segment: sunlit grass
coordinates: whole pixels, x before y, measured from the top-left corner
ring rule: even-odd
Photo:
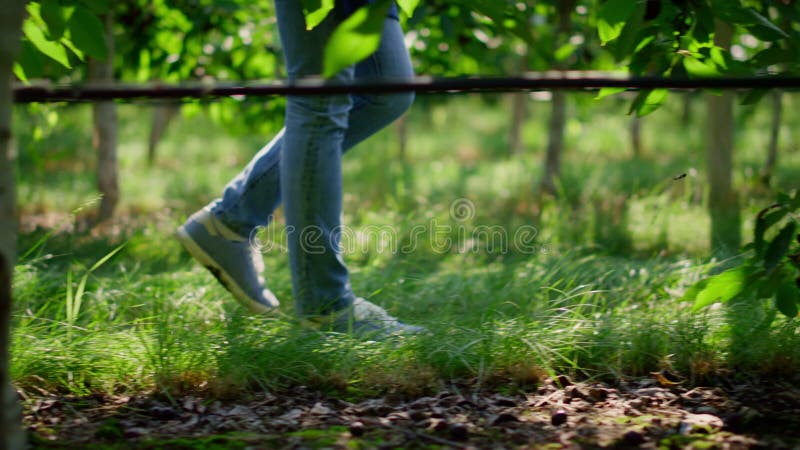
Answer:
[[[253,318],[184,253],[170,234],[184,217],[213,198],[269,136],[234,137],[202,115],[180,119],[170,129],[153,168],[146,163],[147,109],[123,105],[120,156],[122,199],[118,224],[99,233],[67,229],[44,239],[46,229],[25,232],[20,238],[21,253],[44,242],[19,261],[15,275],[13,378],[23,390],[57,392],[209,391],[217,395],[235,395],[250,388],[275,388],[300,384],[353,397],[382,393],[421,394],[453,381],[494,389],[530,386],[546,374],[565,373],[600,379],[643,375],[667,366],[697,382],[712,379],[719,368],[740,368],[767,373],[784,373],[799,368],[800,348],[796,322],[769,315],[763,304],[693,313],[680,298],[686,287],[715,266],[709,262],[701,103],[695,103],[695,125],[686,131],[678,126],[679,97],[642,122],[646,150],[639,159],[632,158],[625,105],[601,107],[584,95],[572,103],[560,198],[543,197],[538,190],[546,132],[547,103],[533,102],[523,133],[524,152],[511,156],[505,149],[509,113],[504,103],[483,104],[478,97],[448,101],[427,97],[409,116],[406,154],[401,154],[394,127],[380,133],[345,157],[345,223],[353,227],[353,250],[347,252],[354,290],[405,320],[426,326],[432,333],[399,342],[362,342],[346,336],[307,331],[294,320],[286,251],[278,246],[265,253],[268,283],[283,304],[279,315]],[[24,221],[38,213],[68,213],[95,196],[89,150],[48,152],[55,160],[21,159],[20,198]],[[770,200],[770,193],[753,188],[751,173],[763,158],[768,116],[764,107],[741,129],[735,177],[743,192],[744,230],[751,229],[753,212]],[[527,226],[537,231],[530,248],[501,251],[469,233],[494,226],[511,236]],[[125,241],[124,250],[90,274],[80,311],[73,322],[67,316],[68,272],[77,280],[95,263]],[[73,110],[59,120],[66,128],[51,131],[70,145],[89,145],[86,110]],[[782,189],[796,187],[800,157],[783,151],[777,181]],[[381,250],[370,231],[391,229],[396,251]],[[415,228],[447,227],[441,236],[413,235]],[[468,216],[454,216],[453,208],[467,200]],[[786,123],[795,125],[800,117],[788,106]],[[280,210],[271,235],[280,239]],[[744,318],[758,318],[763,327],[746,325]],[[28,150],[38,144],[21,139]],[[789,124],[781,136],[792,138]],[[59,141],[47,138],[39,146]],[[411,241],[414,249],[400,251]]]

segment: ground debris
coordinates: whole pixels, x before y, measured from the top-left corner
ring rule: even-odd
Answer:
[[[723,387],[687,387],[682,384],[660,386],[651,379],[623,380],[613,385],[573,381],[564,377],[547,380],[530,392],[502,393],[469,390],[462,385],[428,396],[410,399],[378,398],[349,402],[301,387],[281,392],[254,393],[238,401],[204,398],[198,394],[166,398],[157,395],[68,397],[50,395],[38,398],[26,392],[24,422],[41,448],[71,448],[89,443],[104,444],[126,439],[135,448],[148,448],[149,442],[177,439],[226,439],[246,443],[248,448],[381,448],[385,447],[422,448],[429,444],[445,448],[514,448],[550,445],[556,448],[796,448],[800,443],[800,391],[793,384],[769,382]]]

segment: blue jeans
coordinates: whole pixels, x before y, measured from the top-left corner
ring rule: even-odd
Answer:
[[[355,297],[350,287],[348,271],[342,259],[339,245],[342,205],[342,170],[341,160],[343,153],[392,122],[409,108],[413,100],[413,93],[371,95],[288,96],[284,127],[273,140],[258,152],[244,170],[227,185],[221,198],[212,203],[212,212],[233,230],[247,237],[258,227],[267,225],[274,211],[283,200],[287,231],[289,255],[296,309],[300,316],[326,314],[348,307]],[[290,80],[321,74],[324,44],[341,20],[342,14],[332,14],[313,30],[307,32],[300,0],[275,0],[279,31]],[[396,19],[387,16],[379,49],[367,59],[343,70],[335,76],[336,81],[351,81],[361,79],[406,79],[414,76],[402,29]]]

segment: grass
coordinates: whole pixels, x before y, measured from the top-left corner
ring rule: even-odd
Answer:
[[[632,158],[623,104],[597,103],[578,95],[571,107],[560,199],[542,197],[536,192],[546,138],[547,103],[533,103],[523,138],[530,151],[509,157],[504,148],[508,112],[501,100],[490,105],[470,96],[453,100],[424,96],[409,116],[408,148],[401,154],[393,128],[374,137],[345,159],[345,221],[353,230],[344,240],[354,290],[409,322],[427,326],[432,334],[398,342],[367,342],[303,329],[294,321],[287,258],[280,245],[281,217],[260,235],[270,247],[264,249],[270,287],[283,302],[281,315],[252,317],[183,252],[170,233],[186,216],[213,198],[265,139],[259,136],[232,136],[201,114],[179,120],[168,133],[154,168],[145,162],[146,107],[121,105],[121,219],[96,231],[71,226],[70,212],[94,196],[87,108],[71,106],[52,118],[52,111],[36,111],[31,117],[48,116],[34,141],[35,129],[20,128],[20,199],[24,225],[19,245],[24,255],[16,267],[12,375],[18,387],[31,392],[126,393],[155,389],[170,394],[197,391],[232,397],[250,389],[273,389],[302,384],[351,399],[380,394],[415,395],[431,392],[450,382],[467,383],[478,389],[516,389],[529,387],[548,374],[564,373],[598,379],[638,376],[667,367],[701,383],[731,368],[759,374],[791,373],[800,367],[800,335],[796,321],[771,316],[769,305],[737,305],[694,313],[679,300],[686,287],[717,264],[709,259],[700,104],[692,127],[683,129],[677,120],[678,99],[643,121],[646,154]],[[765,104],[739,130],[735,180],[742,193],[745,231],[751,229],[753,215],[771,196],[752,181],[763,157],[769,118]],[[797,188],[800,153],[783,151],[776,180],[779,189]],[[791,98],[782,135],[788,147],[798,120],[797,96]],[[63,217],[67,226],[51,231],[61,218],[36,228],[38,218]],[[106,262],[102,258],[126,244]]]

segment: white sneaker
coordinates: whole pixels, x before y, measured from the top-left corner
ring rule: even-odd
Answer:
[[[351,307],[334,315],[330,318],[320,319],[313,321],[322,326],[319,328],[344,333],[349,333],[363,338],[376,339],[383,339],[391,336],[420,334],[427,330],[423,327],[406,324],[391,316],[382,308],[360,297],[355,299]]]

